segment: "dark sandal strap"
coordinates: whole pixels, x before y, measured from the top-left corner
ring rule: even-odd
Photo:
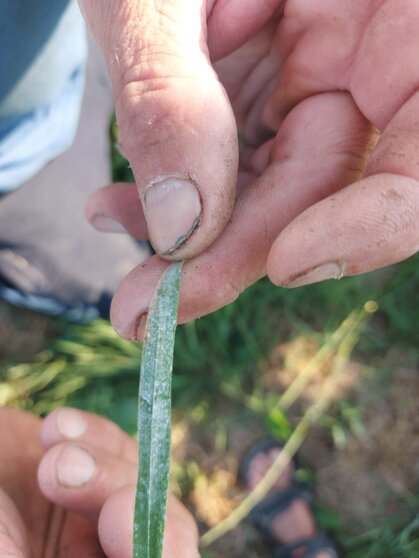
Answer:
[[[273,558],[296,558],[295,551],[299,549],[300,553],[298,555],[299,558],[316,558],[320,552],[327,552],[331,558],[338,558],[337,552],[333,544],[327,536],[322,531],[310,538],[302,539],[292,544],[280,546],[273,550]],[[301,555],[301,551],[305,552]]]
[[[311,491],[305,485],[294,482],[289,489],[282,491],[277,491],[270,494],[265,498],[251,511],[250,518],[255,526],[269,546],[274,550],[278,545],[277,540],[272,537],[271,530],[272,521],[288,508],[293,501],[298,500],[303,500],[311,507],[314,499]]]

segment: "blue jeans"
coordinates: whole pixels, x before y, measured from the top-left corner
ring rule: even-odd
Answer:
[[[55,157],[71,145],[76,131],[84,84],[84,68],[87,51],[84,23],[75,0],[0,0],[0,192],[7,192],[24,183]]]

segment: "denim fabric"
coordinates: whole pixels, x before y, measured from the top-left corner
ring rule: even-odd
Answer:
[[[0,192],[10,191],[30,178],[47,163],[70,146],[75,136],[84,85],[84,68],[87,52],[85,30],[82,18],[75,0],[0,0]]]

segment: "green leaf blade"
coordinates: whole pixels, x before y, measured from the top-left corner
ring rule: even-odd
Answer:
[[[134,558],[161,558],[163,543],[170,461],[171,405],[171,381],[180,279],[182,263],[176,262],[170,266],[160,280],[149,308],[142,358],[139,394],[138,428],[139,438],[139,468],[134,517],[133,554]]]

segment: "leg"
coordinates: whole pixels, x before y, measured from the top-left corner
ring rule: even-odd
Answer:
[[[87,68],[86,87],[76,139],[70,149],[58,157],[28,182],[16,190],[0,199],[0,275],[3,280],[0,295],[10,302],[48,313],[64,315],[70,318],[83,319],[107,314],[111,297],[116,286],[128,271],[148,255],[148,249],[123,235],[103,235],[93,230],[86,222],[83,214],[85,201],[97,187],[110,181],[108,128],[112,107],[112,98],[103,63],[96,45],[90,43],[90,53]]]

